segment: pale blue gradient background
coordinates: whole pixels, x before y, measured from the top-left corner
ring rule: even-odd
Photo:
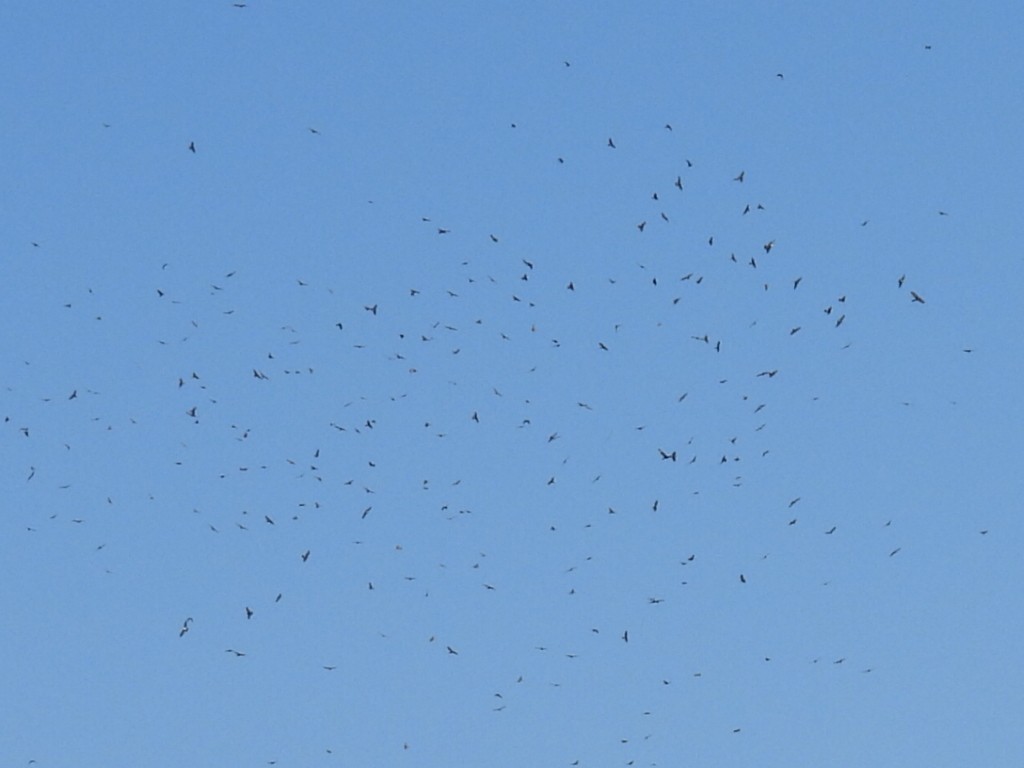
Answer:
[[[1016,3],[371,3],[253,0],[239,10],[227,2],[5,3],[0,31],[1,336],[0,763],[15,766],[424,766],[918,766],[1019,766],[1024,679],[1019,667],[1022,464],[1022,117],[1024,10]]]

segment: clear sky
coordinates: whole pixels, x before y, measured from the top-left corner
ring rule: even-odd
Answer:
[[[0,239],[2,250],[0,365],[0,617],[0,764],[12,766],[628,766],[1017,766],[1023,751],[1024,673],[1020,672],[1024,335],[1022,320],[1024,9],[1017,3],[453,2],[5,2],[0,30]]]

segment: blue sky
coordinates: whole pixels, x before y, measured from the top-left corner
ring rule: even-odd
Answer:
[[[488,766],[1014,765],[1022,752],[1019,571],[1024,354],[1020,112],[1022,10],[1013,3],[864,3],[843,8],[783,3],[344,3],[255,0],[245,3],[9,3],[0,37],[3,239],[0,482],[4,490],[0,761],[17,766],[323,765]]]

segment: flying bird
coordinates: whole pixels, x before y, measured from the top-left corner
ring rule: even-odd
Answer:
[[[913,302],[924,304],[925,300],[918,294],[912,290],[909,292],[911,293],[912,301]]]

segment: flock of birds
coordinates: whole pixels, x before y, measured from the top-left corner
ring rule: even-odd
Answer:
[[[702,158],[686,159],[672,123],[665,124],[675,159],[636,207],[639,217],[607,225],[647,241],[656,225],[683,229],[702,243],[683,258],[625,262],[613,275],[516,247],[516,234],[410,211],[425,249],[445,267],[428,274],[396,262],[391,282],[337,289],[325,275],[296,274],[290,284],[267,286],[243,262],[194,279],[171,260],[152,265],[148,317],[138,319],[157,355],[144,379],[159,371],[161,413],[132,412],[132,382],[121,408],[88,380],[42,400],[52,410],[4,414],[5,440],[21,440],[25,483],[68,489],[52,464],[71,472],[77,457],[104,451],[104,433],[145,430],[161,448],[144,468],[156,490],[147,496],[144,478],[133,478],[130,491],[90,489],[53,512],[35,509],[24,530],[34,537],[65,521],[86,531],[126,502],[173,517],[185,542],[207,537],[202,550],[231,552],[243,537],[257,537],[267,574],[280,576],[280,585],[218,587],[216,592],[234,605],[232,618],[216,615],[203,586],[177,590],[160,612],[177,615],[165,635],[231,663],[258,664],[275,650],[258,638],[274,611],[343,589],[365,642],[417,645],[420,665],[444,669],[488,655],[487,638],[506,633],[500,660],[476,666],[473,676],[488,692],[478,707],[495,718],[532,707],[530,691],[573,688],[599,700],[602,691],[569,668],[593,654],[647,676],[632,687],[628,704],[642,720],[675,705],[657,691],[709,680],[697,657],[680,664],[651,635],[699,591],[751,590],[769,555],[742,554],[717,542],[704,496],[728,506],[731,493],[756,493],[757,479],[779,450],[772,437],[773,390],[787,376],[786,365],[765,361],[792,337],[816,334],[804,351],[812,355],[842,354],[856,340],[854,298],[823,292],[799,304],[792,298],[817,289],[814,275],[786,273],[787,242],[762,224],[757,246],[734,249],[685,215],[694,186],[722,190],[739,223],[768,215],[773,201],[744,198],[751,176],[737,168],[717,181],[697,174]],[[796,490],[784,499],[762,499],[769,521],[756,531],[813,528],[813,536],[841,537],[844,528]],[[713,316],[715,303],[730,297],[754,306],[758,295],[783,293],[767,317],[753,316],[744,337]],[[646,734],[634,729],[595,748],[621,753],[621,765],[657,764]],[[102,323],[117,312],[90,288],[62,304],[72,323]],[[871,673],[873,662],[831,648],[792,662]],[[356,660],[328,654],[286,662],[333,677],[349,674]],[[891,295],[912,311],[927,311],[924,290],[893,273]],[[74,408],[91,410],[77,441],[61,437],[53,426]],[[112,579],[129,566],[105,540],[94,545]],[[182,145],[189,162],[203,162],[204,144],[199,136]],[[879,560],[900,556],[900,541],[879,537]],[[397,753],[415,753],[418,738],[412,733],[395,743]],[[619,299],[642,289],[651,297],[639,308]],[[626,144],[608,136],[603,149],[621,156]],[[552,580],[557,594],[537,595],[536,584]],[[310,142],[324,139],[320,128],[306,128]],[[572,159],[559,155],[550,162],[568,170]],[[746,724],[737,722],[726,730],[739,738]],[[337,756],[328,733],[323,754]],[[777,655],[754,649],[766,665]],[[567,754],[565,766],[589,763]],[[606,597],[598,586],[618,582]],[[168,511],[169,499],[188,508]]]

